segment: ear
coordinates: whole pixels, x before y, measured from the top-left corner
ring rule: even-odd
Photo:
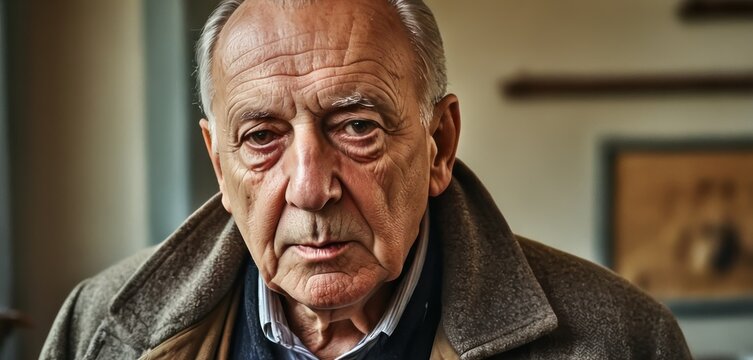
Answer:
[[[209,127],[209,122],[205,119],[201,119],[199,123],[201,128],[206,148],[214,170],[221,194],[224,208],[230,213],[232,213],[228,197],[224,187],[224,181],[218,150],[214,149],[214,145],[212,139],[212,133]]]
[[[437,103],[434,108],[434,113],[429,131],[431,132],[433,142],[436,147],[436,151],[432,159],[431,168],[429,194],[431,196],[438,196],[448,187],[452,179],[452,170],[454,165],[460,130],[460,115],[458,98],[453,94],[449,94]]]

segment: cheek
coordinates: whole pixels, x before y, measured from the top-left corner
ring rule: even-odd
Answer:
[[[405,259],[418,234],[421,220],[426,209],[428,199],[429,171],[428,150],[422,141],[417,151],[416,146],[399,148],[387,153],[385,157],[368,166],[350,166],[343,171],[347,176],[348,187],[359,209],[368,223],[374,235],[374,239],[371,251],[380,263],[389,273],[390,280],[399,276]]]
[[[385,173],[377,177],[384,180],[379,184],[383,189],[386,202],[392,216],[401,218],[401,224],[405,224],[406,221],[415,220],[415,225],[419,222],[425,210],[428,199],[428,193],[430,173],[429,146],[422,136],[417,140],[406,143],[401,143],[394,145],[395,150],[389,153],[389,159],[379,171]]]
[[[278,167],[272,167],[266,171],[260,172],[250,170],[243,166],[240,161],[231,167],[232,171],[225,176],[226,188],[230,196],[233,209],[233,218],[241,233],[253,259],[265,279],[269,279],[274,276],[277,268],[278,260],[274,252],[274,235],[284,203],[284,187],[285,179]]]
[[[388,229],[387,237],[390,233],[400,234],[401,238],[393,239],[395,251],[399,251],[403,262],[419,233],[421,221],[426,211],[428,200],[428,167],[423,167],[424,163],[415,163],[400,179],[396,179],[390,191],[393,195],[387,199],[390,201],[390,208],[397,209],[391,213],[390,224],[395,224],[395,227]],[[385,244],[391,244],[388,240]],[[385,253],[389,250],[385,248]]]

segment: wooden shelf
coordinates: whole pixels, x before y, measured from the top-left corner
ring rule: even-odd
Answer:
[[[545,75],[522,75],[502,81],[501,88],[503,95],[512,98],[559,97],[586,96],[620,96],[625,95],[636,96],[668,94],[698,94],[721,93],[753,94],[753,71],[741,72],[699,73],[678,74],[592,75],[557,74]]]
[[[681,4],[678,12],[681,18],[687,20],[707,20],[723,18],[749,19],[753,20],[753,0],[686,0]]]

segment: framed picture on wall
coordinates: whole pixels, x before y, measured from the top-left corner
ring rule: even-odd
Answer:
[[[753,137],[742,139],[646,140],[609,140],[602,147],[604,178],[604,217],[603,238],[605,262],[616,272],[671,307],[677,313],[698,315],[737,312],[753,312]]]

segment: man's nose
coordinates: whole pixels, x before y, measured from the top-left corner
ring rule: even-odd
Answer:
[[[289,180],[285,195],[287,203],[301,209],[309,211],[319,211],[329,202],[337,202],[342,195],[341,185],[336,175],[337,159],[331,146],[317,131],[316,126],[308,126],[305,130],[301,129],[295,134],[293,142],[286,155],[286,170]]]

